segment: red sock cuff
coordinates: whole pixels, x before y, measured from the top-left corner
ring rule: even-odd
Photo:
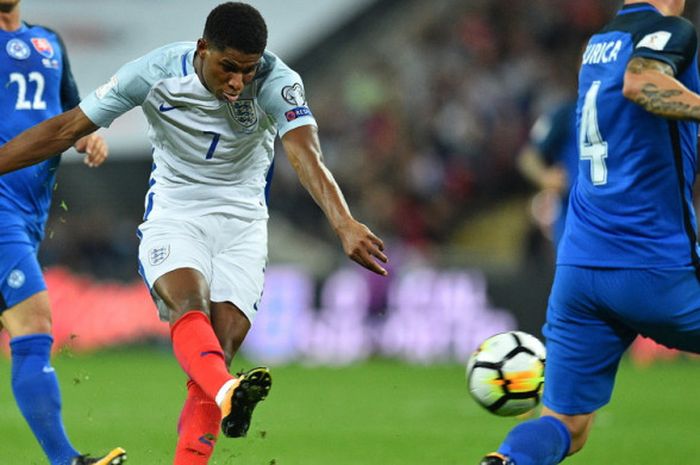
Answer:
[[[211,326],[211,322],[208,316],[204,312],[197,310],[190,310],[182,315],[172,326],[170,330],[171,340],[180,327],[196,324],[192,322],[198,321],[201,323],[205,323],[209,326]]]

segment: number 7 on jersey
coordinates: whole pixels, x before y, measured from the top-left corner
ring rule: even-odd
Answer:
[[[215,132],[209,131],[203,131],[204,134],[212,135],[213,137],[211,144],[205,157],[205,159],[210,159],[212,158],[218,144],[221,134]]]

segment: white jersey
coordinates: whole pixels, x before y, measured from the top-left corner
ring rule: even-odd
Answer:
[[[93,92],[80,103],[81,110],[98,126],[107,127],[119,116],[136,106],[140,105],[148,121],[148,136],[153,147],[153,170],[145,203],[145,220],[159,217],[182,218],[213,213],[227,214],[246,219],[267,219],[266,188],[273,160],[274,139],[297,127],[317,124],[305,102],[303,86],[299,75],[272,53],[265,51],[255,77],[246,87],[236,102],[230,103],[219,100],[205,88],[194,71],[193,61],[196,44],[192,42],[180,42],[164,46],[123,66],[108,82]]]

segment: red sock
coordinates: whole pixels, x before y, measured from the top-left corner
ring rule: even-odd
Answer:
[[[196,383],[209,398],[213,400],[221,387],[228,381],[235,378],[229,373],[226,365],[223,351],[207,316],[202,311],[188,311],[171,327],[171,336],[174,354],[180,365],[188,376]]]
[[[207,465],[213,451],[220,427],[220,409],[213,400],[208,397],[194,381],[189,380],[187,384],[188,394],[178,424],[178,440],[175,453],[174,465]]]

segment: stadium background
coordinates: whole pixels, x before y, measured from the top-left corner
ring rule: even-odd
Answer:
[[[537,116],[566,97],[576,79],[572,74],[583,40],[609,18],[622,2],[606,0],[335,0],[328,2],[262,0],[253,2],[266,17],[271,34],[269,47],[303,75],[309,104],[317,119],[326,161],[345,192],[353,213],[386,240],[391,277],[377,278],[348,262],[317,206],[298,184],[280,148],[270,198],[270,264],[261,314],[243,352],[251,362],[273,364],[279,385],[260,414],[261,425],[250,442],[218,450],[215,463],[314,464],[471,463],[493,446],[512,423],[489,416],[470,403],[463,385],[462,363],[482,338],[499,331],[517,328],[539,335],[552,273],[553,254],[532,189],[516,172],[515,158]],[[75,153],[66,153],[59,173],[52,214],[41,253],[55,314],[56,363],[64,390],[68,429],[107,448],[112,437],[121,438],[141,463],[168,463],[174,424],[185,387],[160,398],[163,379],[175,387],[182,376],[169,354],[166,326],[159,322],[136,268],[136,227],[141,220],[151,160],[142,117],[136,110],[104,132],[113,150],[109,162],[95,171],[84,167]],[[119,65],[167,42],[199,38],[205,15],[218,1],[71,0],[24,0],[23,19],[56,28],[65,39],[82,96],[107,80]],[[698,367],[691,359],[647,343],[639,343],[621,375],[618,405],[601,416],[591,453],[570,463],[604,463],[605,452],[617,447],[634,455],[643,428],[621,437],[615,427],[646,405],[644,393],[659,389],[663,400],[689,398],[679,388]],[[0,384],[1,437],[17,439],[0,442],[0,464],[44,463],[3,459],[35,448],[12,402],[8,383]],[[696,456],[676,443],[690,433],[669,419],[654,439],[675,448],[676,464]],[[658,419],[677,409],[681,426],[697,417],[697,408],[680,403],[658,412]],[[361,447],[323,451],[323,437],[331,445],[350,440]],[[697,24],[699,1],[688,1],[687,16]],[[646,450],[629,463],[658,463]],[[338,427],[337,437],[326,438],[326,424]],[[674,364],[648,365],[660,358],[675,360]],[[375,426],[369,428],[363,415],[372,416]],[[123,436],[125,423],[136,436]],[[7,359],[0,357],[0,368],[10,368]]]

